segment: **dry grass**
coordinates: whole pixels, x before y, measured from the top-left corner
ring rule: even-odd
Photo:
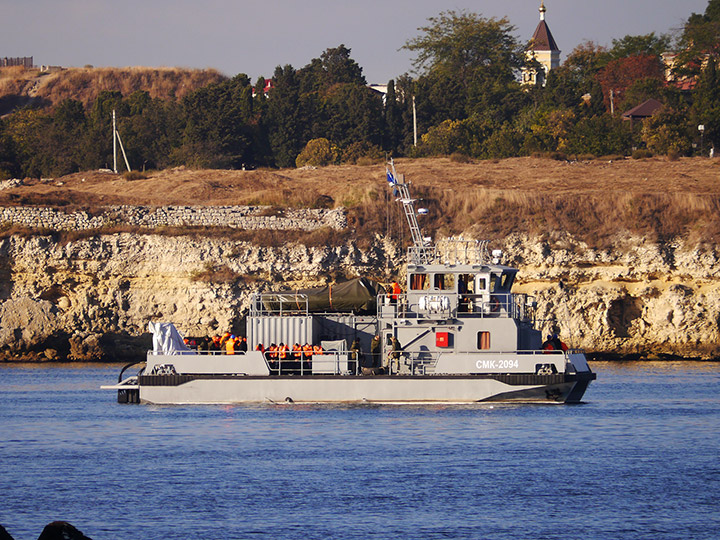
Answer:
[[[539,235],[566,230],[593,245],[604,245],[614,236],[625,231],[644,235],[650,240],[665,240],[679,235],[700,243],[720,240],[720,162],[702,158],[683,158],[669,162],[665,156],[640,160],[600,160],[573,162],[528,158],[460,163],[447,158],[425,159],[403,159],[396,161],[397,170],[412,181],[412,192],[430,212],[420,222],[427,233],[455,234],[470,231],[479,237],[494,238],[516,231]],[[296,169],[243,171],[174,169],[147,173],[148,178],[128,181],[115,174],[93,172],[79,173],[62,178],[63,185],[28,180],[26,185],[0,192],[0,205],[28,204],[91,208],[107,204],[182,205],[260,204],[274,207],[272,211],[288,207],[347,207],[350,227],[343,233],[367,245],[376,233],[388,233],[406,243],[410,237],[398,204],[388,194],[384,167],[343,165],[314,169]],[[294,239],[318,245],[339,240],[337,232],[286,233],[185,229],[161,234],[219,235],[275,245]]]
[[[197,70],[174,68],[126,67],[124,68],[71,68],[56,72],[41,75],[38,69],[8,68],[0,70],[0,99],[12,96],[30,96],[43,99],[55,105],[66,99],[75,99],[87,105],[93,102],[102,91],[119,91],[126,96],[138,90],[147,91],[151,97],[167,99],[174,96],[179,98],[200,87],[225,80],[225,76],[213,69]]]

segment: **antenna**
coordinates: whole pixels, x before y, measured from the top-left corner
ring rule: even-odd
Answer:
[[[117,143],[119,143],[124,159],[126,166],[127,170],[131,172],[131,170],[119,133],[116,127],[116,112],[114,108],[112,112],[113,126],[113,151],[114,165],[113,169],[116,174],[118,173],[117,164]]]

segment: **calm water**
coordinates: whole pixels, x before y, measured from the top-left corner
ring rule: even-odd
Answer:
[[[94,540],[135,539],[225,539],[510,538],[717,539],[720,531],[720,364],[682,363],[594,364],[599,377],[586,394],[586,404],[575,406],[314,407],[293,405],[241,406],[153,406],[116,404],[114,392],[98,390],[98,386],[117,380],[118,366],[0,367],[0,522],[16,540],[35,540],[49,521],[66,519]]]

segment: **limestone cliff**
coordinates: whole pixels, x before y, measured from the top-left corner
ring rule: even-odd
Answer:
[[[346,276],[364,275],[383,277],[388,259],[391,270],[400,268],[402,254],[390,243],[378,237],[371,248],[362,251],[350,243],[318,247],[289,244],[276,249],[223,239],[119,233],[62,243],[49,236],[11,236],[0,241],[0,354],[4,360],[128,360],[140,358],[151,343],[146,332],[148,321],[172,321],[187,335],[203,335],[229,329],[239,332],[251,292],[308,287]],[[707,358],[720,357],[720,281],[717,250],[682,244],[648,245],[640,238],[622,238],[612,250],[592,249],[564,235],[544,239],[510,236],[501,247],[505,254],[504,262],[520,268],[520,280],[515,290],[535,295],[538,302],[538,317],[545,333],[555,324],[570,345],[600,352],[647,356],[663,354]]]

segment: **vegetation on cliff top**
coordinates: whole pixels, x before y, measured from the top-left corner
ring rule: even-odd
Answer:
[[[369,88],[361,70],[344,45],[328,49],[299,70],[288,64],[274,69],[269,95],[265,76],[253,83],[244,73],[228,79],[216,73],[134,68],[123,70],[76,70],[27,79],[7,77],[0,81],[0,113],[14,111],[0,121],[0,177],[52,176],[107,166],[112,160],[110,113],[117,109],[119,129],[133,168],[164,168],[181,165],[198,168],[289,167],[299,163],[368,163],[384,154],[409,157],[455,155],[492,159],[548,153],[582,156],[649,154],[674,156],[706,155],[712,145],[720,147],[720,88],[717,71],[720,37],[720,0],[710,0],[704,14],[691,14],[677,42],[664,35],[626,36],[605,47],[585,42],[571,51],[563,65],[550,71],[545,86],[521,86],[518,75],[523,68],[539,68],[528,60],[509,20],[488,18],[471,13],[448,11],[430,19],[418,37],[408,40],[406,48],[417,54],[417,76],[402,75],[389,82],[384,98]],[[619,114],[650,98],[660,100],[663,108],[642,122],[624,122]],[[672,76],[667,78],[661,54],[668,50],[676,50]],[[33,98],[32,107],[18,110],[22,96]],[[418,145],[413,144],[414,111],[420,137]]]
[[[720,162],[704,158],[621,160],[560,161],[536,158],[458,162],[447,158],[397,159],[397,170],[413,182],[413,193],[419,197],[418,204],[430,210],[420,221],[426,232],[434,236],[471,232],[479,238],[501,238],[515,231],[541,236],[564,230],[592,246],[604,246],[627,233],[645,236],[649,242],[683,238],[693,242],[714,243],[720,239],[720,201]],[[279,245],[292,240],[311,245],[334,245],[351,238],[366,246],[379,234],[386,234],[405,244],[410,240],[400,207],[388,194],[382,166],[341,165],[318,168],[243,171],[174,169],[147,172],[144,179],[128,180],[122,176],[104,172],[85,172],[45,181],[27,179],[24,185],[0,191],[0,206],[51,206],[69,211],[82,209],[94,214],[107,205],[267,205],[271,211],[288,207],[311,208],[346,207],[349,226],[346,231],[322,230],[307,233],[299,231],[243,231],[213,228],[167,228],[154,233],[169,235],[221,236],[266,245]],[[59,236],[98,234],[94,232],[63,233]],[[142,232],[124,228],[109,232]],[[20,232],[13,228],[6,228],[5,235]]]

